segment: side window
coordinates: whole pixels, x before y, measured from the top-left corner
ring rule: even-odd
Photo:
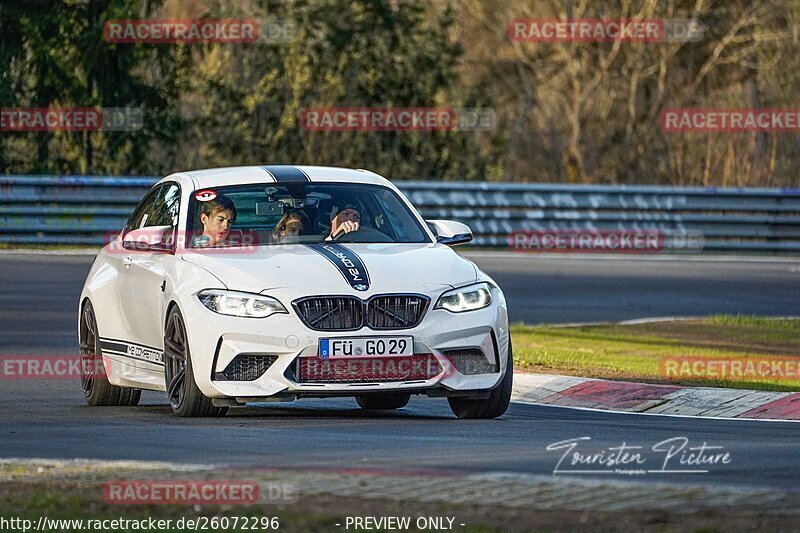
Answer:
[[[138,229],[142,226],[143,219],[146,224],[148,214],[156,200],[158,193],[163,189],[163,185],[157,188],[152,190],[141,200],[128,220],[124,229],[125,234],[133,230]]]
[[[162,239],[163,244],[170,246],[174,245],[175,232],[177,228],[180,203],[180,187],[174,183],[166,183],[149,192],[135,210],[125,227],[125,234],[133,230],[158,226],[172,226],[172,232],[164,232]]]
[[[176,227],[178,223],[178,217],[180,202],[180,189],[178,185],[173,183],[163,184],[159,190],[152,205],[148,211],[149,215],[141,227],[162,226],[167,226]]]

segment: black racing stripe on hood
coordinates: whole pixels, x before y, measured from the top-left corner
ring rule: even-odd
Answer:
[[[311,181],[307,174],[299,168],[289,165],[270,165],[261,167],[264,170],[271,174],[278,183],[302,183]]]
[[[307,244],[306,246],[323,256],[336,267],[353,289],[361,291],[365,291],[369,289],[370,283],[368,272],[364,263],[358,255],[348,248],[340,244],[334,243],[321,243],[317,244]]]

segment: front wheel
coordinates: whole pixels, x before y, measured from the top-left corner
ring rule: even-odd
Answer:
[[[171,409],[173,413],[181,417],[206,417],[223,416],[227,411],[227,407],[214,407],[210,398],[203,395],[197,386],[193,376],[192,366],[185,325],[181,314],[178,308],[174,307],[168,315],[164,338],[165,358],[165,381]]]
[[[488,399],[469,399],[454,397],[448,399],[451,410],[459,419],[493,419],[502,416],[506,411],[509,405],[510,401],[513,383],[513,359],[511,345],[509,341],[507,369],[499,385],[491,391]]]

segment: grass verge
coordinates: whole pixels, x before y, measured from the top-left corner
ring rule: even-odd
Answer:
[[[681,365],[668,376],[662,363],[666,358],[693,358],[718,361],[741,360],[758,365],[761,361],[779,358],[800,362],[800,319],[777,319],[747,316],[717,315],[702,319],[625,325],[613,324],[576,327],[532,326],[520,324],[511,327],[516,367],[525,371],[668,384],[739,388],[779,391],[800,391],[800,379],[788,379],[788,374],[767,376],[746,371],[733,376],[718,363],[713,376],[707,371],[699,375],[691,366]],[[784,365],[787,370],[793,367]]]

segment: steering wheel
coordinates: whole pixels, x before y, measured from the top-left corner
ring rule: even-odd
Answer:
[[[364,242],[395,242],[389,236],[377,229],[367,226],[362,225],[356,230],[348,233],[340,232],[331,239],[335,242],[341,241]]]

